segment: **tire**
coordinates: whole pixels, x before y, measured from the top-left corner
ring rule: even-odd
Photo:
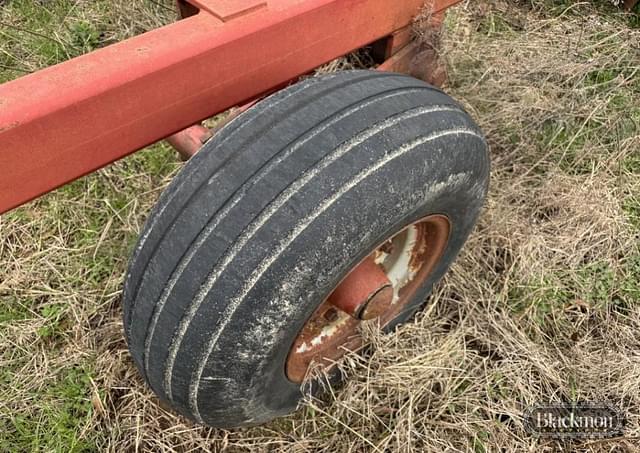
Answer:
[[[480,130],[457,102],[436,88],[408,76],[370,71],[349,71],[305,80],[269,97],[230,122],[191,159],[165,191],[149,217],[131,259],[124,290],[124,323],[128,344],[137,367],[159,398],[187,417],[211,426],[228,428],[262,423],[295,410],[302,395],[301,386],[287,379],[285,361],[298,332],[313,312],[355,265],[393,233],[430,214],[446,215],[452,227],[442,257],[411,299],[409,306],[386,326],[387,331],[409,318],[425,301],[433,285],[447,271],[475,224],[487,193],[489,166],[486,144]]]

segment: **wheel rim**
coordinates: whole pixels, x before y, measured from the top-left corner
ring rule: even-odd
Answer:
[[[385,241],[349,272],[326,300],[318,307],[299,332],[289,352],[286,363],[286,375],[292,382],[299,383],[303,382],[312,363],[323,369],[331,368],[346,352],[359,349],[364,343],[359,331],[361,322],[377,322],[380,328],[386,326],[408,306],[416,292],[428,278],[443,254],[447,244],[451,227],[448,219],[441,215],[433,215],[424,218],[406,227]]]

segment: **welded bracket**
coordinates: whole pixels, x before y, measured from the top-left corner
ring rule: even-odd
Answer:
[[[374,59],[381,62],[377,69],[383,71],[406,73],[436,86],[442,86],[447,79],[446,67],[439,57],[440,36],[444,18],[444,12],[438,12],[422,19],[422,24],[418,27],[421,31],[420,36],[415,36],[414,26],[408,26],[396,31],[386,38],[377,42],[373,47]]]
[[[267,7],[267,1],[263,0],[179,0],[179,3],[186,3],[200,10],[211,14],[223,22],[227,22],[242,16],[258,11]],[[184,16],[184,11],[190,11],[182,5],[180,5],[181,14]]]

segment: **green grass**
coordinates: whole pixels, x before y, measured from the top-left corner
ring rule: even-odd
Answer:
[[[640,254],[633,254],[620,260],[620,269],[614,269],[608,262],[598,261],[586,264],[576,269],[568,269],[554,273],[553,279],[545,278],[534,280],[512,287],[508,293],[506,302],[514,314],[530,316],[542,328],[556,323],[564,311],[573,307],[605,312],[612,310],[625,314],[640,301]]]
[[[629,220],[636,229],[637,233],[640,239],[640,183],[638,182],[640,179],[640,153],[636,153],[624,159],[621,165],[622,172],[631,180],[635,180],[636,184],[632,186],[627,190],[622,202],[623,209]],[[637,117],[638,122],[640,120],[640,111]]]
[[[509,291],[507,297],[507,303],[510,308],[515,314],[522,315],[526,314],[536,321],[541,328],[552,319],[553,314],[563,310],[571,300],[572,295],[570,289],[564,287],[557,282],[553,282],[543,278],[542,281],[538,281],[524,282],[518,286],[514,285]]]
[[[92,371],[84,365],[67,368],[61,372],[56,381],[49,384],[42,396],[46,400],[37,402],[37,410],[29,414],[13,413],[1,422],[3,434],[0,438],[0,447],[1,451],[24,452],[88,452],[99,451],[104,441],[100,433],[95,432],[84,434],[85,429],[91,420],[93,409],[90,397],[92,393],[91,378]],[[19,381],[19,375],[4,371],[4,379],[11,382]]]
[[[3,215],[1,223],[7,231],[10,225],[22,225],[23,230],[12,235],[30,237],[32,241],[14,249],[16,253],[23,253],[27,264],[23,271],[20,262],[11,260],[11,254],[0,254],[0,260],[11,267],[4,270],[5,275],[17,274],[23,281],[18,285],[2,288],[0,276],[0,363],[4,363],[0,383],[0,451],[85,452],[102,450],[106,433],[95,426],[96,418],[91,400],[95,391],[89,380],[101,372],[95,369],[95,360],[87,340],[93,341],[94,325],[117,301],[126,262],[137,236],[127,223],[141,201],[148,207],[169,176],[181,165],[168,145],[160,144],[129,157],[111,168],[72,183],[40,199],[27,208],[13,211]],[[45,376],[21,376],[22,371],[32,366],[33,357],[7,345],[16,342],[27,342],[31,351],[46,351],[47,359],[59,364],[57,370],[49,370]],[[75,363],[68,363],[65,355],[74,350]],[[33,260],[28,257],[32,254],[40,257]]]
[[[582,14],[586,11],[596,10],[601,15],[609,19],[615,19],[628,26],[637,28],[640,27],[640,4],[635,6],[631,13],[622,14],[619,9],[614,6],[612,1],[608,0],[590,0],[588,3],[575,0],[529,0],[529,3],[534,7],[544,10],[548,14],[563,15],[567,13],[577,15]]]
[[[60,1],[48,2],[45,6],[34,1],[20,0],[13,0],[4,5],[2,11],[3,26],[1,32],[3,55],[2,65],[6,68],[15,68],[16,70],[3,71],[3,79],[7,80],[16,76],[16,72],[32,72],[33,66],[24,66],[25,60],[40,67],[56,64],[80,54],[84,51],[80,30],[82,22],[73,20],[67,21],[66,18],[76,2],[68,1]]]
[[[635,66],[621,67],[603,67],[594,69],[586,73],[579,83],[574,83],[571,89],[582,93],[586,104],[591,99],[603,99],[600,105],[595,106],[598,110],[588,111],[568,119],[550,118],[542,124],[539,139],[542,151],[555,148],[562,153],[560,164],[568,174],[585,175],[593,172],[598,163],[619,150],[622,142],[636,137],[640,131],[640,109],[637,100],[640,95],[640,60]],[[625,42],[615,41],[611,47],[624,46]],[[634,156],[628,156],[621,165],[628,166],[629,160]],[[611,130],[613,117],[615,120],[615,130]],[[592,40],[597,41],[595,35]]]
[[[0,82],[7,81],[38,69],[56,64],[168,22],[175,17],[174,4],[167,0],[156,1],[140,0],[130,2],[107,0],[93,0],[89,2],[80,2],[72,0],[52,0],[44,2],[35,0],[7,0],[0,5]]]

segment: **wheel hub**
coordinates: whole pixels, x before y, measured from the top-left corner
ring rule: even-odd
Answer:
[[[317,363],[321,368],[328,369],[348,351],[356,350],[364,344],[359,331],[360,323],[367,321],[377,322],[381,329],[398,316],[411,302],[417,290],[429,276],[445,250],[450,232],[450,223],[446,217],[439,215],[431,215],[407,227],[384,242],[355,267],[347,275],[324,302],[319,306],[300,331],[293,344],[286,361],[286,373],[291,382],[302,383],[312,363]]]

